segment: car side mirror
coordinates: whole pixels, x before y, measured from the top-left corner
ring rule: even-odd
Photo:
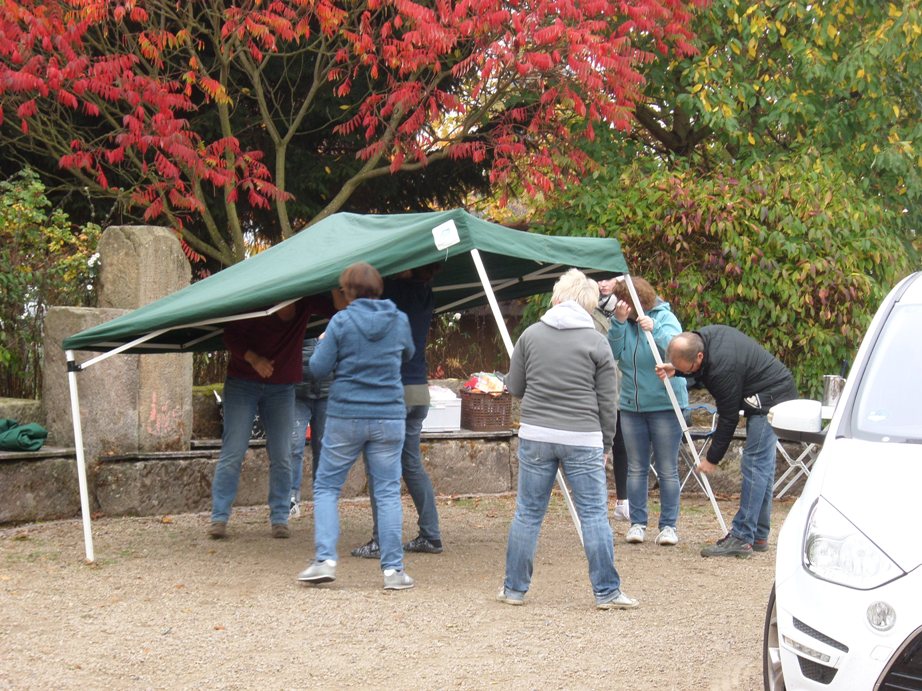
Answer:
[[[820,444],[824,443],[826,431],[822,429],[822,406],[819,401],[804,399],[795,399],[775,405],[769,410],[768,421],[778,438],[785,441],[794,441]]]

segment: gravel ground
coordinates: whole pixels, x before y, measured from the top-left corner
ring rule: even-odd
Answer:
[[[719,537],[717,523],[705,499],[684,497],[677,548],[624,544],[625,523],[616,522],[616,559],[625,592],[641,600],[633,611],[595,611],[582,552],[562,499],[555,494],[540,540],[533,583],[524,607],[510,607],[493,600],[502,580],[506,536],[515,501],[509,496],[439,500],[446,551],[440,555],[407,555],[407,570],[417,581],[416,589],[385,593],[377,562],[348,557],[348,549],[367,540],[371,528],[367,500],[342,503],[341,560],[334,584],[305,587],[294,580],[313,552],[311,506],[292,525],[292,540],[271,539],[265,508],[238,509],[229,523],[229,539],[219,542],[206,539],[207,514],[138,518],[103,518],[93,522],[97,564],[84,565],[81,522],[62,521],[0,529],[0,688],[274,688],[337,687],[476,688],[761,689],[761,637],[765,605],[773,577],[774,549],[746,560],[700,558],[700,546]],[[405,535],[414,536],[415,509],[405,502]],[[776,529],[789,505],[776,503]],[[721,503],[728,522],[735,507],[728,498]]]

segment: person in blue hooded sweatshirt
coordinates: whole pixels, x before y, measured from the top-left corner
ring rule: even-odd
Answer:
[[[608,335],[612,351],[622,374],[619,403],[621,426],[628,458],[627,490],[631,525],[626,536],[626,542],[635,544],[644,542],[648,519],[647,508],[648,480],[652,456],[658,478],[661,506],[655,543],[662,546],[674,546],[678,541],[676,526],[679,513],[680,485],[678,474],[678,455],[683,432],[666,389],[656,372],[656,362],[645,333],[650,332],[662,358],[671,339],[683,330],[668,303],[658,298],[654,289],[647,281],[639,277],[631,277],[645,316],[638,317],[626,283],[622,280],[614,287],[614,294],[618,298]],[[670,382],[681,410],[688,408],[688,393],[683,379],[679,378]]]
[[[349,306],[334,315],[309,362],[313,377],[322,378],[335,370],[335,377],[330,387],[320,460],[314,482],[315,559],[312,564],[298,575],[298,581],[317,584],[335,580],[339,531],[338,500],[349,471],[360,453],[364,453],[368,470],[375,489],[375,506],[380,548],[380,562],[384,577],[384,588],[395,590],[413,587],[414,581],[403,568],[401,483],[401,453],[404,441],[406,411],[400,365],[412,357],[415,351],[408,319],[390,300],[382,300],[383,282],[377,270],[366,262],[350,265],[340,276],[340,285]]]

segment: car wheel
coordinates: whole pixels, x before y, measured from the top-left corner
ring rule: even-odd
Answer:
[[[765,691],[783,691],[786,687],[783,676],[777,618],[775,588],[773,584],[767,607],[763,635],[763,682]]]

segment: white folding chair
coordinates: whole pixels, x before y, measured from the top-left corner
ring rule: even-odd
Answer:
[[[809,475],[810,470],[818,455],[819,451],[818,444],[801,442],[801,450],[795,458],[791,456],[779,440],[776,445],[778,451],[785,460],[789,466],[773,485],[773,492],[777,490],[793,472],[792,477],[774,497],[780,500],[802,475]]]
[[[716,429],[717,419],[717,412],[715,407],[709,404],[703,403],[691,406],[687,409],[690,420],[696,411],[701,411],[710,415],[710,426],[689,426],[689,433],[696,447],[699,457],[703,455]],[[695,472],[695,460],[685,443],[680,446],[680,455],[684,460],[689,469],[680,486],[681,492],[688,480]]]

